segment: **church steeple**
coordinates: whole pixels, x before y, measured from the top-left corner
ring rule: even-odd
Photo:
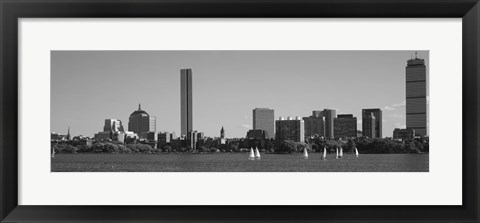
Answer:
[[[70,127],[68,126],[67,140],[70,140],[71,138],[70,131]]]
[[[220,132],[221,139],[222,138],[226,137],[225,136],[225,131],[223,127],[223,125]]]
[[[141,111],[141,104],[139,103],[138,111]]]

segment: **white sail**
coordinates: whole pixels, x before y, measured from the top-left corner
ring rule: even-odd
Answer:
[[[303,155],[304,159],[308,159],[308,152],[306,148],[304,148],[304,150]]]
[[[339,156],[339,152],[337,147],[336,149],[336,157],[338,160]]]
[[[261,157],[258,149],[256,146],[255,153],[255,158],[257,159],[261,159]]]
[[[343,156],[343,149],[344,148],[340,147],[340,151],[339,158],[342,158]]]
[[[324,149],[322,159],[326,159],[327,152],[325,146]]]
[[[357,148],[355,148],[355,153],[357,158],[359,155]]]
[[[249,158],[251,160],[255,159],[255,155],[254,154],[253,148],[251,148]]]

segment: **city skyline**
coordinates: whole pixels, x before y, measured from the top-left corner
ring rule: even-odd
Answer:
[[[248,130],[253,129],[251,111],[258,107],[268,107],[275,111],[275,121],[281,116],[293,116],[308,117],[313,110],[335,109],[337,114],[353,114],[357,119],[357,126],[361,126],[361,110],[369,107],[380,108],[384,113],[382,123],[383,137],[391,136],[394,128],[405,128],[405,66],[413,51],[174,51],[80,51],[52,51],[52,62],[51,131],[63,133],[62,127],[71,126],[72,135],[91,136],[100,129],[99,124],[105,119],[127,120],[124,113],[128,114],[135,97],[139,100],[135,104],[141,103],[151,115],[157,117],[157,131],[164,131],[180,133],[180,115],[173,112],[180,110],[178,90],[173,85],[178,86],[178,71],[186,66],[196,71],[193,75],[195,100],[194,105],[195,109],[193,129],[213,137],[218,136],[219,129],[223,126],[228,132],[227,138],[245,137]],[[171,74],[166,68],[152,62],[157,57],[167,58],[170,63],[179,59],[177,70]],[[352,63],[354,67],[346,70],[356,70],[357,75],[348,75],[345,71],[345,67],[338,66],[339,57]],[[69,106],[72,100],[82,106],[107,111],[88,116],[92,110],[76,111],[77,106]],[[419,55],[428,66],[428,51],[419,51]],[[246,75],[235,75],[225,66],[242,70]],[[74,94],[83,88],[84,92],[92,92],[92,95]],[[130,63],[127,72],[120,68],[125,68],[121,61]],[[117,96],[120,101],[100,100]],[[304,71],[317,70],[316,76]],[[92,123],[95,118],[99,119],[89,127],[85,123]],[[255,87],[264,85],[271,81],[271,86]],[[65,81],[67,77],[78,81]],[[305,95],[313,95],[317,97],[301,97]],[[91,85],[98,87],[90,91]],[[98,86],[96,79],[102,80]],[[310,82],[318,84],[316,88]],[[356,90],[362,97],[357,97]],[[99,56],[106,58],[102,61]],[[338,62],[332,66],[333,61]],[[322,73],[334,73],[330,75]]]

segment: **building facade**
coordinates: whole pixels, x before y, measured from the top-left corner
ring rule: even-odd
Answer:
[[[320,111],[312,111],[312,115],[308,117],[303,117],[305,128],[305,137],[311,137],[316,135],[319,136],[324,136],[325,129],[323,113]]]
[[[193,107],[192,80],[192,69],[181,69],[180,74],[180,85],[181,93],[180,91],[181,99],[181,135],[186,135],[193,130],[193,113],[192,109]]]
[[[247,133],[247,134],[246,138],[249,139],[262,140],[267,139],[266,135],[267,135],[266,131],[264,130],[259,129],[255,130],[249,130]]]
[[[145,111],[141,109],[141,105],[139,103],[139,107],[137,111],[135,111],[130,115],[129,120],[128,127],[128,131],[133,132],[140,135],[141,134],[147,132],[155,132],[156,130],[156,118],[155,116],[151,116]]]
[[[305,142],[304,121],[299,117],[295,118],[289,117],[285,119],[281,116],[280,119],[276,121],[276,132],[275,139],[279,141],[288,140],[294,141],[297,142]]]
[[[159,132],[157,135],[157,148],[162,149],[166,146],[169,145],[174,138],[173,134],[169,132]]]
[[[325,121],[324,122],[325,127],[324,128],[325,130],[324,137],[329,138],[333,138],[335,137],[334,130],[334,120],[336,116],[336,110],[330,109],[324,109],[322,112],[323,116]]]
[[[99,132],[94,134],[94,139],[98,141],[104,140],[107,139],[112,139],[113,141],[113,134],[115,134],[109,131],[102,131],[104,132]]]
[[[189,146],[194,150],[198,149],[197,148],[198,134],[198,132],[194,130],[192,131],[190,131],[187,135],[186,141],[188,146]]]
[[[357,133],[357,119],[351,114],[339,114],[334,120],[334,131],[335,137],[342,138],[352,137],[356,137]]]
[[[382,113],[381,109],[377,108],[374,108],[370,109],[362,109],[362,128],[363,136],[365,136],[371,138],[382,138]],[[372,119],[376,120],[375,121],[374,126],[374,130],[373,132],[371,128],[373,124],[366,124],[373,120]]]
[[[410,140],[415,138],[415,130],[411,128],[402,129],[398,128],[395,128],[393,132],[393,139]]]
[[[105,121],[103,131],[106,132],[110,131],[115,132],[119,132],[119,131],[123,132],[124,130],[121,120],[113,119],[105,119]]]
[[[419,59],[415,54],[415,59],[411,59],[407,61],[406,72],[406,127],[409,128],[414,129],[416,135],[420,136],[424,136],[428,135],[427,128],[427,121],[426,80],[426,68],[424,59]]]
[[[363,136],[371,138],[378,138],[377,135],[378,135],[376,131],[377,131],[377,127],[376,125],[377,121],[376,120],[375,113],[371,112],[372,113],[366,113],[361,115],[363,116],[362,123],[362,130]]]
[[[121,120],[115,119],[105,119],[104,122],[103,131],[98,133],[94,134],[94,139],[97,140],[104,140],[109,139],[114,141],[118,141],[123,143],[125,138],[124,129]]]
[[[266,137],[269,138],[274,138],[275,136],[275,124],[274,111],[273,109],[265,108],[257,108],[253,109],[253,129],[256,130],[265,130],[267,134]]]
[[[316,110],[312,111],[312,115],[309,117],[304,117],[303,119],[305,123],[305,137],[311,137],[317,135],[321,137],[331,138],[335,138],[334,127],[334,122],[336,115],[336,110],[330,109],[325,109],[323,110]]]

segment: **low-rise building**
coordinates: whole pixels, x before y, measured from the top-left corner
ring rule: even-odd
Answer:
[[[395,128],[393,132],[393,139],[410,140],[415,138],[415,130],[412,128],[401,129],[399,128]]]
[[[259,129],[252,129],[247,132],[247,134],[246,138],[249,139],[253,139],[260,140],[269,139],[268,134],[265,130]]]

